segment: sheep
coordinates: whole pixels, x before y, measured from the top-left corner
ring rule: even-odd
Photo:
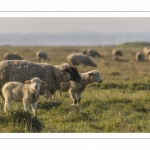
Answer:
[[[6,111],[10,108],[12,101],[12,100],[16,102],[23,102],[24,108],[25,111],[29,113],[30,113],[30,108],[29,104],[31,104],[31,107],[35,118],[36,114],[37,106],[40,95],[39,96],[40,87],[41,85],[46,86],[47,86],[47,83],[43,82],[40,78],[36,77],[33,78],[33,79],[25,81],[25,84],[24,84],[20,82],[8,82],[3,85],[2,89],[2,93],[5,100],[4,108],[4,112],[8,112]]]
[[[100,53],[99,55],[98,51],[88,48],[89,49],[85,49],[82,53],[88,56],[94,57],[98,56],[96,57],[100,57]]]
[[[79,73],[81,77],[81,81],[79,83],[73,82],[75,81],[63,82],[61,84],[62,88],[62,92],[69,92],[69,94],[72,100],[73,100],[73,104],[71,105],[79,106],[81,99],[81,95],[82,93],[85,89],[88,84],[96,82],[99,83],[103,82],[102,81],[102,79],[99,71],[95,70],[94,70],[87,72],[83,73]]]
[[[148,56],[148,61],[150,61],[150,53]]]
[[[44,94],[51,97],[56,91],[57,89],[58,91],[61,87],[60,83],[63,82],[67,82],[71,80],[76,81],[74,82],[79,82],[81,79],[78,72],[77,68],[73,66],[67,65],[63,63],[58,66],[60,67],[56,67],[56,66],[44,63],[35,63],[30,61],[22,60],[8,60],[4,61],[1,61],[0,64],[0,96],[1,94],[1,89],[3,85],[7,82],[14,81],[23,82],[26,80],[28,80],[34,77],[38,77],[42,80],[45,81],[48,85],[48,86],[40,88],[40,94],[42,95]]]
[[[3,55],[3,60],[23,60],[23,58],[16,53],[12,54],[14,53],[8,53],[8,52]]]
[[[50,59],[47,54],[46,52],[37,51],[36,53],[36,57],[38,61],[41,61],[41,59],[45,60],[50,61]]]
[[[73,53],[69,55],[68,54],[67,59],[68,63],[71,63],[73,65],[79,65],[83,64],[85,66],[97,67],[97,65],[87,56],[83,54],[79,53]]]
[[[135,61],[144,61],[144,56],[142,52],[137,52],[135,55]]]
[[[150,49],[149,49],[146,47],[144,47],[143,50],[144,55],[147,56],[150,54]]]
[[[119,50],[113,49],[112,51],[112,55],[117,56],[123,56],[123,54],[121,50]]]

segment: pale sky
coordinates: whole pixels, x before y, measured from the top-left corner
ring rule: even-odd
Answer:
[[[104,17],[103,18],[93,17],[93,18],[88,17],[80,18],[81,17],[76,18],[70,17],[71,18],[59,17],[42,17],[44,18],[36,17],[32,18],[28,17],[28,18],[23,17],[17,18],[9,17],[11,18],[4,17],[3,19],[1,16],[0,21],[0,33],[9,33],[13,32],[18,33],[56,33],[77,32],[85,32],[83,31],[96,32],[101,33],[101,32],[105,33],[120,32],[131,32],[129,33],[138,32],[150,32],[150,18],[142,18],[136,17],[138,18],[122,18],[112,17],[108,18]]]

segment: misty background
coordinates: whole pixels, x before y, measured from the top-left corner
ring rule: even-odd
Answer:
[[[45,18],[47,17],[41,18],[40,17],[34,18],[17,18],[0,18],[0,45],[21,46],[25,45],[42,46],[79,46],[110,45],[116,45],[129,42],[150,42],[150,18],[146,17],[142,18],[133,18],[127,17],[129,18],[114,17],[106,18],[102,17],[87,18],[89,17],[84,18],[76,17],[67,18],[59,17]]]

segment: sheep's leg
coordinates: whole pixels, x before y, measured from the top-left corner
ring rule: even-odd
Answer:
[[[69,92],[70,96],[73,101],[73,104],[70,105],[77,105],[77,97],[76,93],[72,90],[67,91]]]
[[[30,108],[29,101],[23,100],[24,110],[29,113],[30,113]]]
[[[77,106],[79,106],[81,98],[81,94],[83,93],[77,93],[77,100],[78,98],[77,102]]]
[[[31,106],[31,107],[35,118],[36,114],[38,101],[36,101],[32,103]]]
[[[10,98],[5,98],[4,111],[5,112],[7,112],[7,110],[10,110],[12,101]]]

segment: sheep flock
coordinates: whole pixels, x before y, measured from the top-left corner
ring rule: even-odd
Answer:
[[[78,106],[82,105],[81,100],[82,93],[85,91],[87,86],[95,82],[98,84],[102,83],[102,77],[100,71],[92,68],[97,68],[99,64],[98,64],[96,60],[101,59],[106,57],[101,55],[101,51],[90,48],[85,49],[81,49],[80,52],[76,52],[67,54],[65,62],[61,62],[60,64],[56,64],[52,65],[51,63],[55,58],[51,57],[50,53],[41,50],[37,50],[35,54],[35,62],[28,60],[24,60],[25,57],[16,53],[5,52],[2,58],[3,59],[0,63],[0,94],[4,100],[4,110],[6,113],[11,105],[12,100],[18,102],[23,102],[24,109],[26,112],[30,112],[30,103],[34,116],[36,116],[37,106],[41,95],[45,95],[47,99],[51,98],[55,99],[55,95],[56,91],[59,91],[61,97],[62,92],[67,92],[73,102],[71,105]],[[137,52],[133,54],[133,59],[138,62],[145,61],[146,57],[150,62],[150,49],[144,46],[143,50]],[[123,59],[126,54],[123,49],[112,49],[109,53],[113,60],[114,57],[121,59]],[[82,71],[78,71],[79,67]]]

